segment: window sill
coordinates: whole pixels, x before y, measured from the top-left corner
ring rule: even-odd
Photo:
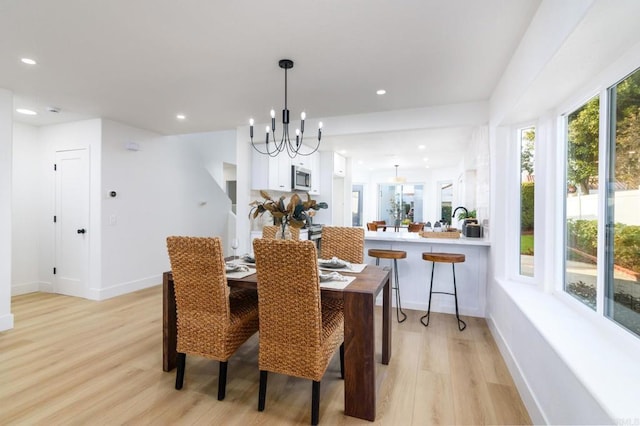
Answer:
[[[640,421],[640,409],[637,398],[640,379],[640,363],[637,358],[640,353],[640,339],[620,327],[616,324],[585,307],[567,295],[545,293],[535,286],[504,280],[497,280],[498,283],[577,379],[600,405],[603,410],[616,422]]]

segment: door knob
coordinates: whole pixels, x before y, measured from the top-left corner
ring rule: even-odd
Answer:
[[[86,231],[83,227],[82,229],[78,229],[77,232],[79,234],[85,234],[86,232]]]

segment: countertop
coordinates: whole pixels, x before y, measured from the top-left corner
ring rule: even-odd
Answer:
[[[365,241],[397,242],[423,244],[443,244],[456,245],[479,246],[490,246],[490,240],[486,238],[468,238],[461,235],[459,239],[451,238],[424,238],[417,233],[380,231],[365,231]]]

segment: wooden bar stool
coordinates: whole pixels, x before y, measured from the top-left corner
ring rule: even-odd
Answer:
[[[430,286],[428,307],[427,314],[420,318],[421,323],[425,326],[429,326],[429,318],[432,293],[453,295],[455,299],[455,308],[459,331],[463,331],[466,327],[466,323],[460,319],[459,315],[457,293],[455,274],[455,263],[465,262],[465,254],[426,252],[421,255],[423,260],[432,262],[432,269]],[[432,290],[433,286],[433,280],[435,265],[437,263],[452,263],[454,291],[453,293],[448,292],[434,291]],[[427,319],[426,323],[422,320],[425,318]]]
[[[389,259],[393,260],[392,268],[394,275],[394,279],[392,289],[395,289],[396,298],[397,320],[400,324],[407,319],[407,315],[402,311],[401,304],[399,282],[398,278],[397,259],[403,259],[407,257],[406,251],[378,249],[368,249],[368,255],[376,258],[376,265],[379,265],[379,259]],[[400,314],[404,317],[400,320]]]

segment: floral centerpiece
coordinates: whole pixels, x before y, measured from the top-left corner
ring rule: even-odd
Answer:
[[[251,209],[248,216],[255,218],[268,211],[274,218],[274,224],[282,226],[280,235],[284,240],[288,226],[296,228],[302,228],[311,220],[310,218],[315,215],[315,211],[328,208],[328,204],[324,202],[316,203],[307,192],[306,196],[307,200],[303,202],[301,197],[296,192],[291,196],[288,203],[285,203],[286,197],[284,194],[278,199],[272,199],[269,193],[261,189],[260,194],[264,200],[257,200],[250,203]]]

